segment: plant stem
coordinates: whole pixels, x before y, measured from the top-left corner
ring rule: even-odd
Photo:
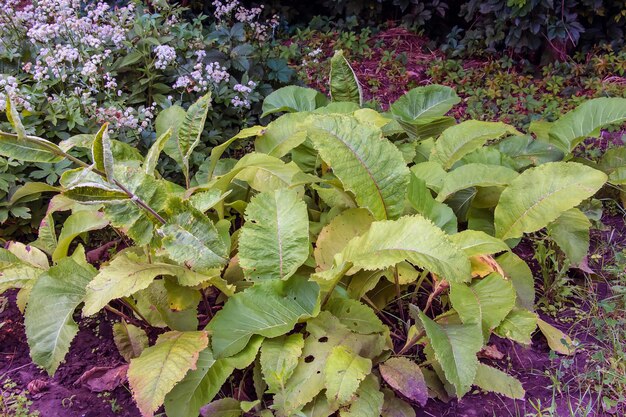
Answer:
[[[123,191],[132,201],[156,218],[161,224],[165,224],[166,220],[161,216],[138,196],[131,191],[118,181],[114,179],[112,181],[108,180],[105,173],[93,167],[92,172],[102,177],[109,182],[113,184]],[[53,154],[67,159],[84,168],[89,168],[90,165],[75,157],[63,151],[55,145],[42,138],[31,136],[26,136],[26,140],[48,149]],[[0,134],[13,137],[17,139],[17,135],[15,134],[0,132]]]
[[[405,345],[397,354],[398,355],[402,355],[405,353],[415,345],[421,338],[425,336],[425,331],[422,331],[416,335],[408,341]]]
[[[397,266],[395,266],[394,269],[394,280],[396,292],[396,300],[400,315],[403,322],[406,323],[406,319],[404,310],[401,297],[402,298],[400,285],[399,280],[399,275]]]

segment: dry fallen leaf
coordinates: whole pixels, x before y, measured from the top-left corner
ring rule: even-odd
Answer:
[[[83,385],[93,392],[109,391],[113,390],[122,384],[127,380],[128,363],[114,368],[108,367],[94,367],[85,372],[75,383]]]

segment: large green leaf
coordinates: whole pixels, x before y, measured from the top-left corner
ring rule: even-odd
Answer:
[[[255,141],[255,147],[256,151],[280,158],[301,144],[306,140],[306,131],[303,127],[303,123],[309,114],[305,113],[291,113],[283,115],[268,125]]]
[[[299,332],[288,336],[284,335],[273,339],[266,339],[261,346],[260,364],[264,378],[270,393],[275,393],[284,388],[287,380],[289,379],[298,363],[298,359],[301,355],[304,344],[303,336]]]
[[[504,271],[505,275],[512,283],[515,289],[517,300],[517,305],[532,311],[535,303],[535,295],[534,280],[532,272],[526,262],[517,255],[512,252],[507,252],[497,257],[496,261]]]
[[[363,96],[361,87],[354,71],[345,57],[342,50],[338,50],[331,59],[330,64],[330,94],[333,101],[338,102],[352,102],[361,106],[363,102]]]
[[[416,417],[416,413],[412,406],[403,400],[399,398],[394,395],[393,391],[387,389],[383,389],[382,391],[384,395],[384,403],[381,412],[381,417]]]
[[[534,332],[537,327],[538,318],[536,314],[528,310],[515,308],[517,309],[512,310],[502,322],[494,331],[498,336],[510,339],[525,345],[530,345],[532,333]]]
[[[247,207],[245,217],[246,222],[242,228],[239,240],[239,256],[240,264],[247,278],[251,280],[286,279],[293,275],[296,271],[308,258],[310,246],[309,239],[308,214],[306,204],[300,198],[296,191],[288,189],[280,189],[271,192],[261,193],[254,197]]]
[[[144,417],[152,417],[157,409],[163,404],[166,394],[170,392],[178,382],[182,380],[189,369],[195,369],[201,351],[207,347],[208,343],[207,333],[202,331],[186,332],[171,331],[160,335],[155,345],[145,349],[139,357],[131,360],[128,372],[128,380],[138,407]]]
[[[474,384],[485,391],[498,393],[513,399],[523,399],[525,396],[525,391],[520,381],[515,378],[496,368],[480,363],[479,363]]]
[[[75,201],[85,204],[116,203],[120,203],[130,198],[127,194],[117,187],[105,185],[98,183],[87,183],[83,182],[79,184],[67,188],[63,191],[63,195]]]
[[[588,253],[590,241],[589,231],[591,223],[585,214],[578,209],[574,208],[563,213],[554,221],[547,226],[548,233],[566,255],[572,264],[579,264]]]
[[[495,220],[496,236],[504,240],[520,237],[525,233],[533,232],[539,230],[558,218],[562,213],[574,207],[584,200],[594,195],[607,180],[607,176],[602,172],[578,163],[567,162],[551,162],[525,171],[512,181],[510,186],[505,189],[495,210]]]
[[[474,381],[478,364],[478,360],[476,355],[483,345],[483,339],[478,325],[470,325],[438,324],[426,316],[423,312],[419,311],[419,315],[437,360],[441,366],[446,378],[453,385],[456,396],[460,398],[469,391]]]
[[[372,360],[360,356],[345,346],[340,345],[334,347],[327,358],[325,366],[325,379],[326,395],[330,402],[342,405],[351,401],[364,378],[371,372],[372,364]]]
[[[598,167],[609,176],[609,182],[619,185],[626,185],[626,146],[615,147],[606,151],[598,163]]]
[[[531,165],[537,166],[547,162],[552,162],[562,160],[565,154],[553,144],[539,140],[535,140],[529,135],[523,136],[514,136],[500,141],[497,145],[497,149],[504,154],[508,155],[514,162],[516,169],[521,169]]]
[[[26,182],[25,184],[17,188],[10,196],[9,204],[14,204],[23,198],[28,197],[45,192],[59,192],[60,188],[52,186],[46,183],[36,182]]]
[[[106,174],[106,178],[109,182],[113,182],[113,163],[114,165],[113,155],[111,147],[111,141],[108,132],[108,125],[106,122],[96,134],[92,144],[92,159],[96,169]]]
[[[197,417],[202,406],[211,401],[218,393],[223,384],[230,376],[235,369],[243,369],[249,366],[255,359],[263,338],[255,336],[245,348],[236,355],[228,358],[214,359],[211,349],[207,348],[200,352],[195,369],[188,371],[184,378],[168,393],[165,399],[165,409],[168,417]]]
[[[423,406],[425,405],[428,399],[428,389],[425,382],[424,377],[419,366],[413,361],[404,357],[394,357],[381,364],[379,368],[383,380],[392,388],[406,398]]]
[[[250,153],[241,158],[229,172],[213,180],[210,185],[211,189],[215,188],[220,190],[225,193],[233,180],[238,179],[245,181],[254,189],[260,192],[268,191],[283,188],[287,188],[297,185],[313,182],[317,178],[303,173],[299,167],[293,162],[286,163],[275,157],[258,153]]]
[[[155,141],[150,148],[143,164],[143,168],[144,172],[148,175],[153,175],[161,153],[163,150],[166,144],[170,139],[173,133],[173,130],[170,126],[164,133],[157,137]]]
[[[473,230],[465,230],[450,237],[451,241],[455,243],[465,252],[466,256],[474,256],[479,255],[492,254],[509,250],[509,247],[501,240],[493,237],[481,231]]]
[[[488,338],[489,333],[500,324],[513,308],[515,305],[516,294],[511,282],[507,280],[497,273],[493,273],[469,285],[461,283],[457,284],[455,283],[451,284],[450,296],[450,300],[454,309],[459,315],[464,324],[473,324],[478,323],[482,325],[485,338]]]
[[[420,179],[413,173],[411,173],[410,183],[408,188],[407,199],[416,212],[430,220],[447,233],[452,234],[456,233],[458,227],[457,223],[457,219],[450,207],[434,199],[424,180]]]
[[[390,142],[382,137],[380,130],[359,123],[354,117],[334,115],[312,116],[309,120],[308,134],[323,160],[331,166],[335,175],[342,181],[345,189],[354,193],[359,206],[369,209],[377,220],[398,218],[404,210],[404,198],[409,180],[409,171],[399,150]]]
[[[155,120],[155,128],[157,137],[162,137],[169,129],[173,132],[165,144],[163,150],[166,154],[176,161],[181,167],[183,165],[181,152],[178,146],[178,131],[182,123],[186,116],[185,110],[181,107],[177,105],[173,105],[159,112]]]
[[[464,282],[470,278],[470,265],[469,261],[460,248],[451,242],[447,235],[428,220],[420,216],[405,216],[396,221],[382,221],[372,223],[369,231],[363,235],[352,239],[341,253],[334,258],[337,264],[348,263],[359,269],[371,270],[384,269],[395,265],[406,260],[417,266],[428,270],[452,282]]]
[[[58,263],[40,276],[33,287],[25,313],[25,327],[31,356],[34,362],[45,369],[49,374],[53,375],[69,350],[70,344],[72,340],[78,332],[78,326],[73,319],[74,311],[83,300],[86,292],[86,286],[96,274],[97,270],[80,258],[83,254],[78,252],[75,256],[61,259]]]
[[[199,143],[201,136],[211,103],[211,94],[209,93],[203,96],[190,106],[186,113],[185,117],[178,129],[176,138],[178,147],[182,158],[183,173],[188,180],[189,176],[189,162],[192,152]]]
[[[17,135],[0,132],[0,156],[2,156],[24,162],[33,162],[54,163],[62,161],[64,158],[59,156],[62,151],[53,143],[43,139],[29,136],[25,139],[18,139]]]
[[[184,264],[196,271],[203,272],[225,265],[228,261],[229,257],[230,244],[223,240],[215,226],[210,219],[187,202],[176,199],[172,199],[168,208],[173,214],[168,220],[166,224],[159,229],[162,235],[163,247],[170,258],[180,264]]]
[[[435,145],[431,152],[430,160],[439,163],[446,169],[451,168],[453,164],[471,152],[483,146],[487,141],[499,138],[507,134],[514,135],[520,133],[513,127],[501,122],[488,122],[473,120],[468,120],[445,130],[435,143]]]
[[[231,356],[241,351],[253,335],[260,335],[266,337],[277,337],[286,333],[292,329],[299,320],[317,315],[319,311],[319,288],[317,284],[300,277],[296,276],[287,281],[269,281],[255,284],[254,286],[236,294],[227,301],[223,309],[218,312],[207,328],[212,334],[211,347],[216,358]]]
[[[313,89],[297,86],[287,86],[276,90],[266,97],[262,106],[263,113],[261,117],[262,118],[274,113],[281,112],[302,112],[311,111],[326,104],[327,100],[325,96]]]
[[[199,414],[203,417],[239,417],[243,414],[240,401],[236,400],[232,398],[223,398],[214,401],[202,407]]]
[[[114,202],[104,205],[105,216],[111,221],[111,225],[122,231],[138,245],[146,245],[153,239],[156,226],[159,221],[128,198],[122,202]],[[121,166],[117,165],[115,171],[116,179],[158,213],[163,214],[169,196],[175,195],[177,191],[171,187],[172,183],[162,180],[157,180],[153,177],[145,174],[139,167]]]
[[[385,333],[385,326],[373,310],[369,307],[356,300],[337,297],[333,297],[324,306],[325,310],[331,313],[345,326],[352,331],[361,334]]]
[[[426,118],[442,116],[450,110],[452,106],[460,102],[460,99],[452,88],[440,85],[431,85],[423,87],[417,87],[409,91],[394,102],[390,108],[392,115],[397,119],[405,121],[414,121],[421,118]]]
[[[259,135],[260,134],[265,131],[265,128],[261,126],[254,126],[249,128],[243,129],[233,137],[221,144],[212,148],[209,159],[208,176],[208,180],[212,179],[214,172],[219,160],[223,154],[233,142],[240,139],[244,139]]]
[[[448,173],[445,177],[443,181],[442,187],[437,196],[437,201],[442,202],[455,193],[461,190],[473,187],[480,187],[503,186],[510,184],[519,174],[508,167],[471,163],[459,167]]]
[[[587,101],[563,116],[553,123],[549,131],[549,140],[565,152],[570,152],[583,140],[587,137],[599,134],[599,129],[607,125],[620,123],[626,120],[626,98],[619,98],[598,98]]]
[[[427,161],[425,162],[419,163],[411,167],[411,172],[419,179],[423,180],[428,188],[436,192],[439,192],[442,186],[447,173],[439,163],[431,161]]]
[[[82,210],[74,213],[67,218],[64,224],[58,239],[58,244],[52,255],[53,261],[57,261],[66,256],[71,242],[79,235],[86,232],[101,229],[107,226],[109,222],[100,211]]]

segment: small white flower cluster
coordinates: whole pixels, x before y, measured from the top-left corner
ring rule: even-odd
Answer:
[[[271,32],[279,23],[279,18],[275,15],[266,23],[262,23],[258,21],[265,6],[255,7],[248,9],[241,5],[238,0],[216,0],[212,3],[215,8],[214,15],[219,24],[232,18],[233,11],[235,21],[245,23],[249,28],[254,38],[259,41],[265,41]]]
[[[215,8],[214,16],[218,21],[222,20],[226,17],[230,16],[233,10],[235,10],[239,5],[238,0],[226,0],[224,1],[216,0],[211,3]]]
[[[307,54],[308,57],[313,58],[311,61],[313,63],[319,63],[319,55],[323,52],[321,48],[318,47]],[[305,66],[309,63],[308,62],[305,58],[304,60],[303,58],[301,66]]]
[[[112,127],[116,128],[125,127],[133,129],[139,127],[138,119],[133,115],[134,109],[130,107],[124,110],[121,110],[113,106],[108,107],[96,107],[93,116],[98,124],[102,124],[108,121]]]
[[[184,89],[189,92],[206,92],[211,88],[219,84],[230,80],[230,75],[225,67],[221,66],[218,62],[212,62],[205,65],[202,60],[206,57],[206,52],[202,49],[195,52],[197,59],[192,71],[189,75],[179,76],[171,88],[176,89]]]
[[[18,80],[12,76],[0,74],[0,111],[5,111],[7,106],[8,99],[10,98],[15,106],[19,108],[22,108],[28,111],[33,111],[30,101],[31,96],[22,96],[18,88]]]
[[[242,95],[237,95],[231,99],[231,103],[234,107],[243,108],[250,108],[251,104],[248,99],[248,95],[253,91],[257,84],[251,80],[246,84],[248,85],[236,84],[232,89]]]
[[[164,69],[171,63],[176,59],[176,51],[173,47],[166,45],[160,45],[155,47],[153,51],[156,55],[157,59],[154,66],[158,69]]]
[[[134,20],[134,4],[114,10],[105,2],[101,1],[91,3],[82,8],[83,2],[79,0],[42,0],[21,7],[21,0],[4,0],[8,3],[0,17],[0,32],[3,38],[11,33],[26,39],[35,49],[34,61],[23,64],[24,71],[32,75],[35,81],[60,80],[71,85],[73,90],[75,86],[94,85],[100,82],[105,60],[111,56],[111,50],[106,47],[121,47]],[[105,80],[106,88],[113,89],[117,82],[109,75]]]

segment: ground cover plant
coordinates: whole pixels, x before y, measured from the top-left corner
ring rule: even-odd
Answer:
[[[410,88],[431,84],[441,84],[454,88],[463,101],[453,109],[451,115],[460,120],[471,119],[505,122],[524,129],[532,122],[539,119],[553,121],[586,100],[601,97],[626,97],[626,50],[601,45],[591,51],[575,53],[563,61],[553,61],[539,65],[533,64],[525,57],[521,58],[502,53],[485,56],[476,55],[462,59],[453,56],[449,49],[441,48],[422,35],[391,24],[391,27],[383,26],[374,34],[370,28],[343,30],[327,25],[313,26],[298,30],[282,47],[281,56],[288,60],[300,79],[310,86],[325,91],[329,59],[337,48],[345,50],[360,80],[368,105],[385,110]]]
[[[31,182],[12,194],[17,200],[47,193],[52,196],[35,242],[10,242],[0,252],[0,290],[19,289],[15,300],[23,312],[31,359],[52,375],[60,367],[79,328],[74,317],[93,317],[105,310],[121,319],[113,327],[114,342],[127,363],[112,371],[125,376],[142,416],[154,416],[163,405],[166,416],[228,415],[329,416],[413,415],[430,401],[465,397],[474,387],[516,399],[526,396],[522,384],[505,370],[487,364],[491,336],[528,346],[535,331],[540,331],[552,350],[562,355],[574,354],[578,343],[537,315],[534,279],[526,262],[511,250],[526,236],[540,232],[553,257],[567,266],[583,267],[589,247],[593,197],[609,195],[618,200],[625,181],[624,147],[614,147],[596,163],[574,153],[586,138],[598,135],[600,128],[626,121],[626,99],[603,98],[587,101],[554,122],[534,123],[527,134],[502,122],[470,120],[459,123],[447,114],[460,100],[452,88],[436,85],[415,88],[402,96],[384,113],[364,107],[362,90],[342,52],[336,52],[330,64],[329,98],[312,89],[290,85],[271,93],[262,104],[263,116],[277,117],[267,125],[248,127],[214,149],[197,170],[189,161],[201,139],[212,96],[207,93],[185,111],[173,105],[157,116],[157,139],[145,155],[121,153],[107,123],[92,135],[70,138],[57,144],[26,132],[20,114],[9,98],[6,111],[13,131],[0,133],[0,155],[33,163],[73,163],[55,185]],[[111,229],[123,237],[126,247],[112,254],[108,261],[89,259],[77,237]],[[182,176],[178,184],[163,177],[155,170],[162,151],[169,145]],[[229,146],[248,141],[254,149],[239,158],[223,158]],[[607,392],[607,402],[622,400]]]

